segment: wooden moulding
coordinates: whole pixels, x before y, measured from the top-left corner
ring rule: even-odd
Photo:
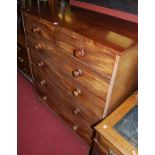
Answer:
[[[121,152],[121,154],[132,155],[133,153],[131,152],[135,151],[137,155],[138,154],[138,150],[125,139],[113,129],[113,126],[123,118],[134,106],[138,104],[138,92],[136,92],[132,95],[124,102],[114,111],[105,119],[95,127],[95,129],[97,132],[97,142],[101,145],[100,143],[104,143],[103,144],[107,143],[106,145],[112,146],[117,150]]]

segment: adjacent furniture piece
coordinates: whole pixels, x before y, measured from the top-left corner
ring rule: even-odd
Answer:
[[[26,79],[27,79],[31,82],[32,82],[32,78],[30,69],[30,65],[29,61],[28,54],[26,46],[26,42],[24,33],[22,21],[20,9],[20,3],[18,0],[18,11],[17,26],[17,62],[18,72],[19,70],[21,74],[22,73]]]
[[[22,14],[23,12],[24,27],[26,34],[27,43],[28,45],[35,90],[37,98],[46,103],[78,134],[89,144],[91,145],[93,133],[92,127],[99,121],[111,112],[131,94],[137,89],[137,24],[128,22],[101,14],[73,7],[72,8],[68,7],[63,8],[41,5],[39,8],[33,6],[27,9],[23,9]]]
[[[138,153],[138,96],[137,98],[138,93],[137,92],[132,95],[124,102],[109,116],[95,127],[96,133],[96,138],[94,138],[94,143],[93,148],[92,155],[137,155]]]

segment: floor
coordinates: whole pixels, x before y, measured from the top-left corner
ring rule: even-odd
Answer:
[[[17,135],[18,145],[18,155],[88,155],[89,150],[87,144],[82,140],[75,134],[74,134],[72,130],[67,127],[56,114],[45,105],[39,102],[37,102],[34,94],[32,85],[19,73],[18,72],[17,79],[18,85],[17,90],[18,90],[17,94],[18,104],[17,102],[18,112],[18,119],[17,117],[18,125]]]

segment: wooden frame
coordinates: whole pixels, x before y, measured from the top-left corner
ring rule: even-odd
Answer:
[[[105,119],[95,127],[95,129],[97,132],[97,133],[96,137],[100,136],[102,137],[110,143],[118,150],[123,154],[132,154],[134,155],[138,154],[138,150],[125,139],[120,135],[113,129],[113,126],[123,118],[137,103],[138,105],[138,92],[136,92],[132,95],[122,104],[113,112]]]

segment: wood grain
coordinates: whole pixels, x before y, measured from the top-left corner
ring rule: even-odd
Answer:
[[[76,39],[72,36],[69,36],[63,32],[57,30],[57,27],[56,29],[56,43],[58,47],[59,47],[63,50],[65,50],[65,53],[74,58],[76,58],[76,60],[79,60],[101,74],[101,75],[106,76],[109,78],[110,78],[112,73],[114,62],[115,57],[105,53],[105,50],[108,54],[108,49],[107,52],[103,46],[99,46],[99,44],[95,43],[93,40],[80,38],[79,35]],[[75,50],[83,50],[84,54],[83,56],[79,56],[78,58],[73,54]]]
[[[72,7],[72,8],[67,7],[62,11],[58,6],[44,6],[40,5],[40,11],[34,5],[31,8],[22,10],[24,22],[24,26],[26,34],[29,51],[30,60],[32,65],[31,69],[33,73],[35,84],[35,89],[37,93],[37,97],[41,98],[42,102],[47,103],[51,108],[57,112],[59,116],[67,122],[69,126],[88,142],[90,144],[92,136],[92,132],[91,127],[110,113],[130,95],[137,87],[137,47],[137,24],[132,23],[104,15],[81,9]]]
[[[42,71],[45,75],[56,83],[71,97],[83,107],[87,109],[90,113],[94,114],[99,118],[101,118],[103,113],[104,100],[94,95],[93,96],[89,95],[92,93],[81,87],[75,87],[71,82],[67,80],[62,76],[50,68],[50,65],[44,61],[44,66],[41,68],[38,67],[38,62],[40,62],[42,61],[41,57],[40,57],[33,53],[36,52],[30,49],[31,57],[33,59],[33,63],[35,67]],[[80,96],[76,97],[75,98],[72,94],[72,91],[76,88],[81,89],[82,93]],[[95,109],[94,107],[95,105]]]
[[[123,118],[135,105],[137,105],[138,100],[137,93],[136,91],[134,94],[133,94],[123,103],[114,111],[104,120],[99,123],[95,128],[96,132],[97,130],[96,138],[95,138],[98,144],[104,148],[107,148],[107,150],[111,150],[111,149],[117,154],[122,155],[126,154],[127,155],[132,155],[133,151],[137,154],[138,152],[137,148],[136,148],[132,145],[118,133],[113,129],[113,126]]]
[[[24,14],[24,18],[25,28],[26,31],[39,38],[39,39],[43,39],[43,38],[51,42],[55,41],[54,40],[54,33],[55,29],[54,26],[47,24],[40,19],[36,17],[27,15],[28,14]],[[32,29],[36,29],[36,31],[34,30]]]

